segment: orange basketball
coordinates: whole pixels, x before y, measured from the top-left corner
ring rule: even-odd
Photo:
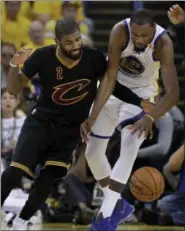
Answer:
[[[145,202],[150,202],[158,199],[162,194],[164,190],[165,184],[164,179],[160,172],[156,169],[152,167],[142,167],[134,172],[131,177],[130,182],[130,190],[133,195],[137,200]]]

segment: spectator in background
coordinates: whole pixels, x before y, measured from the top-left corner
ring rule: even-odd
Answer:
[[[158,201],[157,207],[160,211],[155,211],[147,209],[144,209],[143,214],[143,221],[151,225],[157,224],[160,225],[169,225],[184,226],[185,224],[185,195],[184,197],[185,189],[185,183],[184,154],[184,145],[182,145],[170,158],[166,165],[164,167],[164,175],[168,181],[172,186],[176,192],[169,195],[165,196]],[[176,174],[179,173],[180,177],[177,181],[177,177],[173,175]]]
[[[15,147],[21,128],[25,119],[24,115],[18,117],[16,114],[16,110],[19,103],[19,99],[14,96],[9,94],[7,90],[8,89],[2,89],[1,94],[1,100],[2,116],[1,127],[2,131],[1,142],[1,155],[4,160],[4,163],[7,167],[8,165],[11,161],[12,153]]]
[[[45,40],[44,33],[44,28],[43,24],[39,21],[33,21],[30,26],[29,31],[30,42],[25,45],[24,48],[32,48],[33,50],[32,52],[36,51],[35,50],[44,46],[51,45],[51,44],[55,44],[55,42],[54,40],[50,41],[49,42],[46,38]]]
[[[6,14],[2,18],[2,36],[1,38],[3,43],[10,43],[15,45],[16,49],[20,49],[21,46],[28,43],[29,42],[29,38],[28,33],[30,25],[31,22],[26,18],[23,16],[19,14],[22,2],[18,1],[6,1],[5,4],[5,10]]]
[[[79,23],[81,33],[83,34],[87,34],[87,36],[90,32],[90,31],[87,24],[83,21],[79,21],[78,18],[78,12],[80,7],[78,3],[77,2],[73,2],[67,1],[68,2],[61,3],[60,6],[61,13],[60,18],[63,18],[68,19],[66,18],[71,18],[75,20]],[[45,30],[46,33],[45,34],[46,38],[54,38],[54,31],[56,23],[56,20],[50,20],[50,21],[46,23]]]
[[[184,116],[181,111],[177,106],[174,106],[169,112],[172,117],[174,125],[174,131],[172,140],[172,144],[170,149],[169,154],[170,155],[176,151],[182,144],[184,142],[185,134],[185,123]]]
[[[61,5],[62,5],[66,2],[64,1],[46,1],[44,2],[40,1],[36,1],[33,3],[33,7],[32,14],[34,15],[34,19],[40,20],[41,22],[45,24],[46,23],[50,20],[56,20],[60,18],[61,16]],[[77,18],[78,21],[83,21],[84,19],[83,5],[82,1],[73,1],[73,3],[77,3],[79,6]]]
[[[23,16],[24,17],[25,17],[30,20],[32,19],[31,16],[31,12],[32,6],[34,2],[34,1],[33,1],[26,0],[22,1],[20,6],[19,15]],[[2,11],[2,16],[5,17],[6,17],[6,5],[5,1],[1,1]]]
[[[1,89],[7,87],[7,78],[10,67],[10,62],[13,57],[14,53],[15,55],[16,50],[15,46],[12,44],[8,43],[4,43],[3,45],[2,43],[1,56]]]

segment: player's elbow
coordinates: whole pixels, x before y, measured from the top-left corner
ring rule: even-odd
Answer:
[[[117,69],[113,68],[109,68],[107,71],[106,76],[109,83],[115,85],[116,81],[117,73]]]
[[[175,84],[168,90],[166,91],[169,93],[171,100],[171,101],[173,104],[174,105],[175,105],[179,102],[180,98],[180,89],[178,84],[179,83]]]
[[[179,102],[180,98],[180,89],[178,83],[175,87],[174,85],[173,92],[174,103],[177,104]]]

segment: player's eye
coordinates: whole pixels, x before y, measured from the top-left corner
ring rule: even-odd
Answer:
[[[81,37],[78,37],[76,40],[76,42],[79,42],[81,39]]]

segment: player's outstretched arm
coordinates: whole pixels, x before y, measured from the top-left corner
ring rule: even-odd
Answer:
[[[21,49],[21,50],[15,53],[13,58],[10,63],[11,68],[10,69],[8,75],[8,89],[9,93],[13,95],[18,95],[21,91],[24,84],[24,87],[27,83],[29,79],[25,76],[23,75],[19,75],[19,65],[23,64],[25,61],[29,56],[32,51],[32,49]]]

